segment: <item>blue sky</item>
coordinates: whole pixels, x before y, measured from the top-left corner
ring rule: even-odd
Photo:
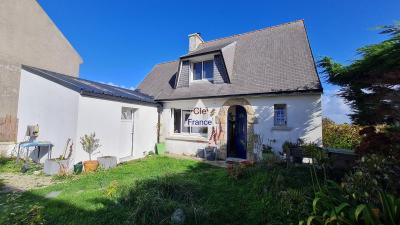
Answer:
[[[200,1],[169,1],[95,0],[37,0],[41,5],[82,57],[84,61],[81,67],[80,77],[130,88],[136,87],[156,63],[174,60],[187,52],[188,45],[187,34],[200,31],[204,40],[210,40],[304,18],[315,59],[328,55],[342,63],[347,64],[357,57],[355,50],[364,45],[379,42],[385,38],[372,28],[382,25],[390,24],[399,19],[400,0],[375,1],[371,0],[309,0],[297,1],[291,0],[269,1],[215,1],[204,0]],[[349,122],[348,118],[344,114],[348,113],[349,109],[340,98],[335,97],[338,88],[324,82],[325,93],[323,99],[323,108],[324,114],[338,122]]]

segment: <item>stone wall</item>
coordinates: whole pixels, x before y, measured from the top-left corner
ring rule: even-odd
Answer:
[[[4,59],[8,62],[16,62],[20,64],[24,64],[41,68],[69,75],[78,76],[80,64],[82,63],[82,59],[69,42],[41,7],[36,0],[0,0],[0,57]]]
[[[82,61],[79,55],[42,8],[40,6],[36,0],[1,0],[0,3],[0,119],[9,116],[16,118],[17,116],[20,84],[21,64],[37,67],[73,76],[78,76],[79,72],[79,68]]]
[[[227,115],[228,111],[231,106],[239,105],[245,108],[247,115],[247,159],[251,161],[255,160],[253,152],[254,145],[253,141],[255,116],[255,111],[251,105],[246,99],[242,98],[234,98],[226,101],[220,109],[218,114],[216,118],[217,121],[221,126],[223,134],[222,133],[222,138],[220,141],[220,157],[224,160],[227,156]]]
[[[11,63],[4,60],[0,59],[0,118],[6,117],[4,116],[9,115],[16,117],[17,113],[18,103],[20,76],[21,66],[16,63]]]

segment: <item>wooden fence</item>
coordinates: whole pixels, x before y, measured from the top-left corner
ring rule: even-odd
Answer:
[[[17,140],[17,136],[18,120],[17,118],[10,115],[6,115],[5,117],[0,117],[0,142],[13,142]]]

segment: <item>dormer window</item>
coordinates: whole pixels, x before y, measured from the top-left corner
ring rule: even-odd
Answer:
[[[192,65],[192,79],[193,81],[204,80],[213,80],[213,60],[205,60],[207,61],[193,62]]]

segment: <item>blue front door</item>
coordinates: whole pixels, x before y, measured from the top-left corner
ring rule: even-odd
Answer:
[[[231,106],[235,108],[229,109],[228,116],[228,153],[228,157],[232,157],[246,159],[247,145],[247,114],[245,109],[241,106]]]

